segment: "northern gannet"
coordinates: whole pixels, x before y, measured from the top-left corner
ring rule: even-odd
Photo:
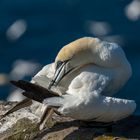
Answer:
[[[65,46],[61,49],[56,57],[55,62],[46,66],[33,78],[33,82],[45,88],[50,89],[57,86],[60,91],[61,95],[59,94],[55,97],[56,96],[45,96],[38,93],[42,96],[40,102],[43,102],[44,105],[54,108],[62,115],[71,117],[75,119],[86,121],[107,122],[114,122],[127,117],[135,111],[136,105],[135,101],[131,100],[122,99],[111,97],[122,88],[126,83],[131,76],[132,72],[131,67],[126,57],[124,52],[120,46],[114,43],[110,43],[105,41],[101,41],[100,39],[91,37],[85,37],[77,40]],[[32,98],[29,93],[32,93],[25,89],[25,96]],[[32,92],[34,99],[40,98],[37,94]],[[51,82],[49,83],[48,79],[51,79]]]

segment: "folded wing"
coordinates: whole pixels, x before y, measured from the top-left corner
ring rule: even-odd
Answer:
[[[102,95],[102,92],[104,92],[107,86],[110,84],[111,80],[108,76],[103,74],[90,72],[88,71],[89,72],[84,72],[77,76],[72,82],[69,87],[69,89],[66,94],[61,97],[56,97],[48,98],[44,100],[44,104],[47,104],[51,106],[59,106],[58,111],[62,114],[80,120],[91,121],[91,120],[99,122],[110,122],[119,120],[127,117],[132,114],[135,110],[136,109],[136,105],[135,101],[131,100],[121,99]]]

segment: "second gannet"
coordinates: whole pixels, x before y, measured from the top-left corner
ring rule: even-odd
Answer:
[[[33,79],[34,82],[39,85],[51,90],[52,87],[58,87],[63,95],[56,96],[46,96],[40,94],[42,100],[38,100],[37,98],[41,98],[36,93],[32,92],[32,94],[37,100],[41,102],[45,105],[56,109],[62,115],[71,117],[75,119],[87,121],[108,122],[114,122],[121,119],[127,117],[135,111],[136,105],[135,101],[131,100],[121,99],[112,97],[115,93],[119,91],[126,83],[131,76],[132,72],[131,67],[121,47],[114,43],[110,43],[96,38],[88,37],[84,37],[73,42],[65,46],[61,49],[56,57],[55,62],[43,68]],[[26,96],[32,98],[30,95],[31,91],[26,94]],[[48,87],[48,78],[52,79]],[[29,91],[26,88],[25,91]]]

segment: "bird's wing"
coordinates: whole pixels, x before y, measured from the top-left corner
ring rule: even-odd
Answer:
[[[45,76],[49,78],[52,78],[54,76],[55,70],[55,65],[56,64],[53,63],[49,64],[43,67],[34,77],[39,76]]]
[[[136,105],[134,101],[130,100],[121,99],[110,97],[103,96],[101,93],[110,83],[111,79],[106,75],[101,74],[97,73],[93,73],[88,71],[89,72],[83,72],[74,79],[69,87],[69,89],[66,94],[61,97],[54,97],[45,99],[44,102],[45,103],[52,106],[59,106],[58,110],[60,113],[73,118],[81,120],[93,120],[99,122],[110,122],[119,120],[128,116],[133,113],[136,107]]]
[[[35,100],[39,102],[41,102],[46,98],[57,96],[59,96],[58,93],[56,93],[45,88],[41,86],[37,85],[36,84],[21,80],[17,81],[11,81],[12,84],[24,90],[24,92],[22,92],[23,95],[31,99]]]
[[[33,90],[37,91],[36,90],[36,88],[38,88],[40,92],[40,93],[45,92],[46,92],[46,94],[49,92],[47,90],[37,86],[32,85],[31,83],[33,83],[35,83],[35,81],[34,80],[30,81],[32,82],[30,83],[26,82],[17,81],[13,82],[14,85],[25,90],[22,94],[27,97],[27,98],[20,102],[6,113],[6,114],[3,115],[3,117],[9,114],[22,108],[26,106],[28,106],[32,104],[32,100],[30,99],[33,99],[37,101],[42,102],[43,99],[44,101],[45,96],[48,96],[46,95],[43,94],[43,95],[36,92],[35,93],[34,95]],[[33,77],[44,76],[49,77],[49,78],[53,77],[55,69],[54,68],[54,63],[52,63],[50,64],[45,66]],[[33,88],[32,92],[31,93],[31,89],[29,88]],[[49,94],[51,93],[50,91]],[[26,91],[25,89],[26,87]],[[52,94],[51,96],[53,96]]]
[[[45,99],[43,103],[48,105],[50,106],[59,107],[58,110],[59,113],[76,119],[81,120],[89,121],[104,122],[114,122],[122,119],[127,117],[132,114],[135,110],[136,109],[136,105],[135,101],[132,100],[122,99],[112,97],[108,97],[100,95],[98,97],[95,95],[94,94],[94,99],[88,102],[89,101],[80,101],[82,100],[77,98],[79,97],[70,94],[66,94],[61,97],[54,97]]]

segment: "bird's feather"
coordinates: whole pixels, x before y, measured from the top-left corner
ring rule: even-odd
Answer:
[[[31,79],[36,83],[36,84],[48,89],[50,83],[52,79],[51,79],[44,75],[45,76],[42,75],[40,76],[36,76]],[[59,86],[53,86],[51,87],[51,91],[52,91],[59,95],[63,95],[61,94],[67,90],[63,87]]]
[[[33,99],[37,101],[42,102],[43,99],[51,97],[59,96],[58,94],[45,88],[41,86],[37,85],[36,84],[21,80],[17,81],[11,81],[12,84],[24,90],[25,92],[22,93],[23,95],[31,99]]]

